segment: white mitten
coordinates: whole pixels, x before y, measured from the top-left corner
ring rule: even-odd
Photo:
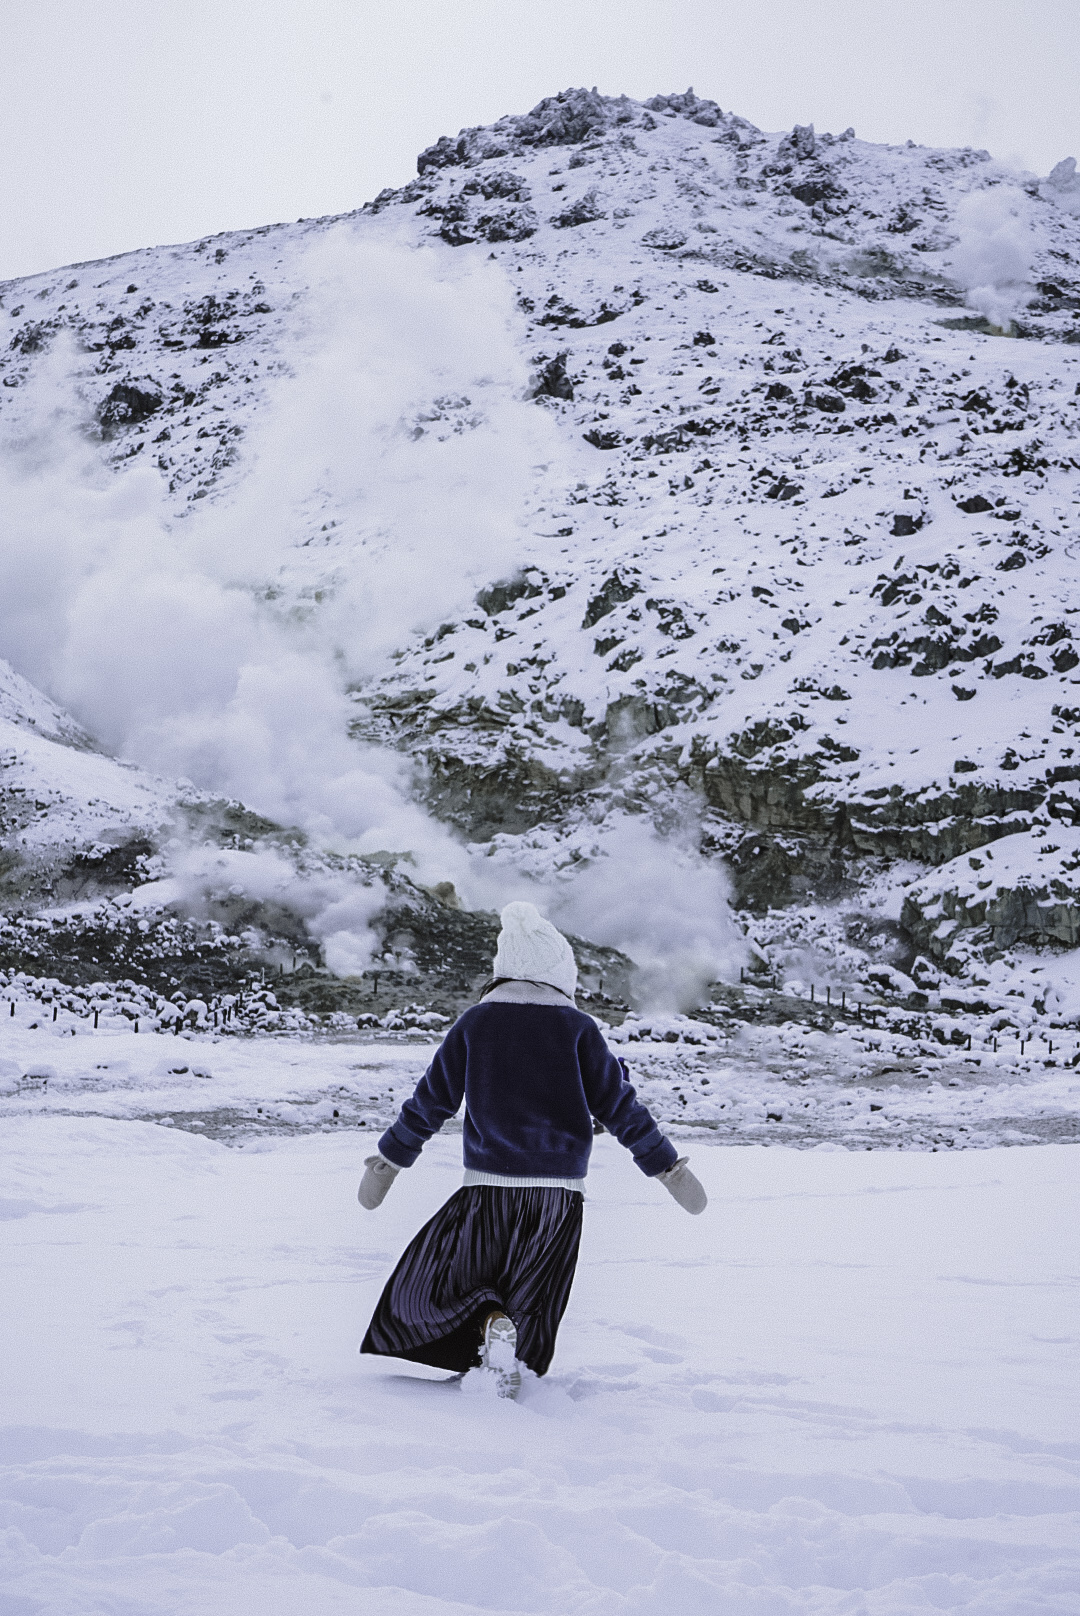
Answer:
[[[374,1210],[380,1206],[400,1170],[380,1155],[377,1154],[365,1159],[364,1165],[366,1170],[358,1191],[358,1200],[365,1209]]]
[[[658,1181],[663,1184],[680,1206],[693,1215],[699,1214],[705,1210],[708,1204],[706,1192],[700,1182],[687,1166],[688,1157],[678,1159],[672,1167],[656,1176]]]

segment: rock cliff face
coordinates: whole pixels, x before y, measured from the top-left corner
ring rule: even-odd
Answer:
[[[1080,941],[1080,836],[1075,828],[1058,825],[1007,837],[974,855],[956,858],[910,889],[905,898],[902,918],[916,943],[928,954],[955,970],[961,970],[973,947],[980,945],[990,959],[998,958],[1018,942],[1047,942],[1074,949]]]
[[[71,383],[116,475],[154,464],[177,513],[231,500],[249,469],[244,448],[305,323],[309,250],[358,241],[433,255],[447,275],[497,270],[514,294],[513,341],[549,437],[499,568],[351,680],[352,734],[412,760],[417,798],[465,838],[514,855],[515,838],[542,834],[553,853],[582,826],[637,813],[664,829],[691,809],[705,853],[730,861],[738,900],[751,913],[822,900],[858,905],[871,887],[898,919],[903,865],[903,923],[924,950],[948,961],[939,916],[997,948],[1048,938],[1075,943],[1069,897],[1018,874],[990,901],[913,877],[1080,823],[1080,680],[1074,550],[1080,542],[1080,227],[1067,163],[1046,181],[1021,181],[980,151],[877,146],[803,127],[770,135],[691,91],[640,102],[573,89],[490,126],[444,137],[419,155],[417,179],[346,217],[237,233],[37,277],[1,288],[3,415],[17,426],[29,386],[61,337],[73,344]],[[265,583],[280,610],[292,604],[338,635],[331,602],[361,554],[354,511],[326,506],[297,517],[293,554]],[[481,431],[482,410],[468,396],[439,394],[408,426],[418,442]]]

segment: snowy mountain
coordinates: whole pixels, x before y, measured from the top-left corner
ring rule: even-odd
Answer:
[[[678,924],[699,923],[713,975],[724,951],[721,860],[765,956],[801,945],[852,971],[859,946],[909,969],[915,950],[969,976],[1018,946],[1077,940],[1080,679],[1073,547],[1080,542],[1080,195],[1069,159],[1041,182],[974,152],[879,146],[806,128],[770,135],[690,92],[640,103],[575,89],[420,153],[416,180],[341,218],[274,226],[77,266],[0,287],[7,521],[0,651],[77,714],[103,745],[354,854],[409,847],[425,883],[452,878],[470,903],[492,905],[509,882],[537,882],[578,930],[634,951],[668,899],[643,873],[660,844],[679,849]],[[70,800],[104,803],[141,834],[155,817],[148,784],[137,803],[71,772]],[[630,918],[586,877],[629,848],[643,897]],[[64,736],[49,741],[66,768],[114,769]],[[56,586],[25,583],[32,547],[55,561]]]

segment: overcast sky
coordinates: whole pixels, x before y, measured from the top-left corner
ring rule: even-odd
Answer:
[[[689,86],[770,130],[807,122],[838,132],[850,124],[868,140],[988,147],[994,155],[1044,174],[1062,156],[1080,156],[1080,0],[612,0],[0,0],[0,280],[129,249],[274,221],[346,211],[415,173],[415,154],[441,134],[531,108],[542,96],[575,84],[640,98]]]

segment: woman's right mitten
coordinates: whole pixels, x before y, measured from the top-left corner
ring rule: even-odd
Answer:
[[[358,1191],[358,1200],[365,1209],[374,1210],[380,1206],[400,1170],[378,1154],[365,1159],[364,1165],[366,1170]]]
[[[672,1167],[656,1176],[659,1182],[663,1184],[680,1206],[693,1215],[697,1215],[704,1211],[708,1204],[706,1192],[700,1182],[687,1166],[688,1157],[678,1159]]]

